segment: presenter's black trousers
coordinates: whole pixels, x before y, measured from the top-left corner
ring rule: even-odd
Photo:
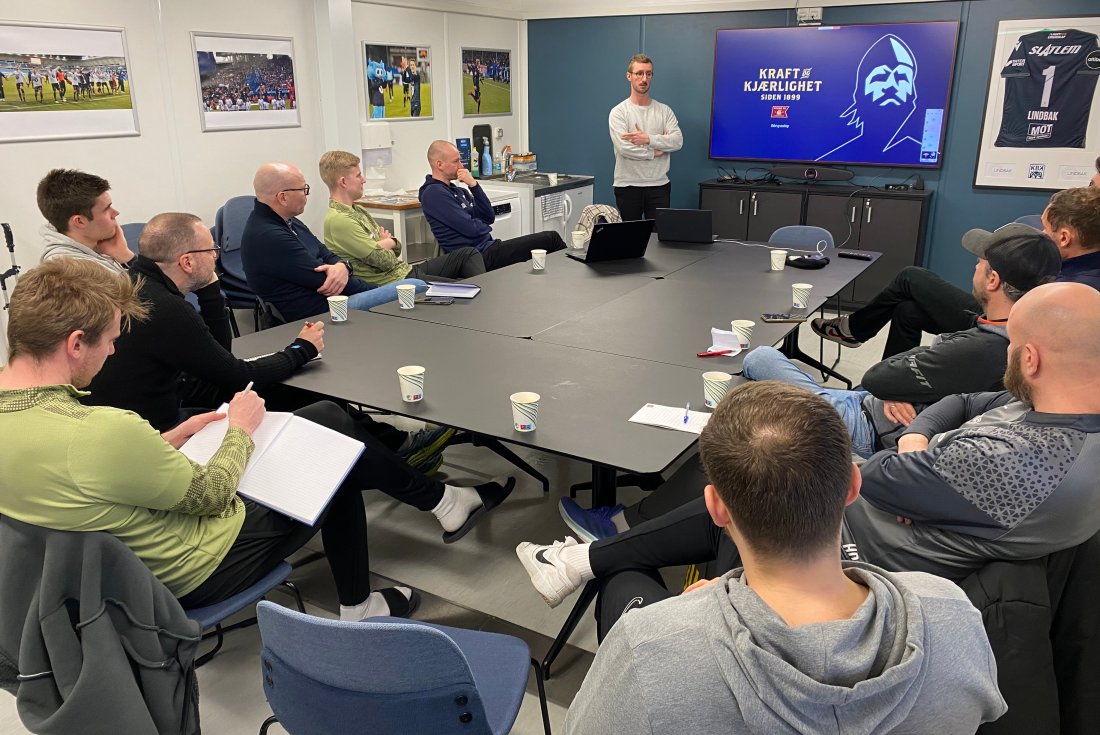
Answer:
[[[336,403],[320,402],[294,412],[299,416],[364,442],[366,448],[318,520],[324,549],[337,588],[340,604],[350,606],[361,603],[370,593],[366,518],[362,490],[378,489],[396,499],[424,511],[429,511],[439,505],[445,486],[412,468],[354,421]],[[246,513],[243,526],[228,553],[212,574],[194,590],[179,599],[184,608],[204,606],[223,600],[248,588],[309,541],[318,530],[264,507],[245,500]],[[314,458],[302,456],[300,461],[309,462]]]
[[[670,204],[671,182],[658,186],[640,186],[614,187],[614,191],[617,207],[623,220],[655,219],[657,208],[668,208]]]
[[[965,330],[973,326],[975,315],[981,313],[981,307],[974,296],[956,287],[929,270],[914,266],[909,266],[901,270],[890,284],[866,305],[849,315],[849,328],[854,338],[863,342],[871,339],[889,322],[890,328],[883,354],[883,359],[905,352],[919,345],[923,332],[938,334]]]

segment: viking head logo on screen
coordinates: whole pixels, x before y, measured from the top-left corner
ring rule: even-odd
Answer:
[[[878,39],[866,52],[857,67],[851,105],[839,117],[848,119],[847,128],[855,128],[857,134],[819,158],[860,160],[857,151],[887,151],[900,144],[920,145],[919,140],[906,134],[906,126],[916,109],[917,93],[916,89],[917,61],[911,48],[900,38],[890,33]]]

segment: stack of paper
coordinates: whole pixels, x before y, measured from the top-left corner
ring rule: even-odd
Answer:
[[[430,297],[435,296],[467,299],[475,297],[481,290],[480,286],[470,283],[451,283],[429,282],[429,287],[425,294]]]

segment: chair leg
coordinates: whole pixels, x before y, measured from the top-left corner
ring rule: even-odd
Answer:
[[[259,731],[259,735],[267,735],[268,731],[272,724],[276,724],[278,721],[276,717],[272,715],[263,722]]]
[[[586,611],[598,593],[599,584],[595,579],[588,582],[581,592],[580,596],[544,658],[541,665],[543,678],[548,681],[551,677],[550,667],[565,645]]]
[[[223,645],[224,639],[224,632],[221,624],[219,622],[215,627],[216,643],[213,649],[198,657],[195,661],[194,665],[196,669],[206,664],[216,655]]]
[[[287,581],[283,581],[282,586],[290,591],[294,598],[296,606],[299,612],[304,613],[306,612],[300,591],[294,583]]]
[[[853,386],[852,381],[831,368],[803,352],[798,344],[798,330],[797,328],[785,337],[779,349],[782,354],[792,360],[797,360],[837,379],[846,384],[847,389],[851,390]]]
[[[231,306],[228,310],[230,323],[233,336],[236,338],[240,338],[240,331],[235,316],[234,310]]]
[[[540,703],[545,735],[551,735],[551,728],[549,718],[544,682],[541,665],[536,659],[532,658],[531,663],[534,670]]]

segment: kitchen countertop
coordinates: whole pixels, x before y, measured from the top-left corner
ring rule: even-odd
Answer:
[[[558,184],[550,186],[547,174],[534,172],[519,172],[513,182],[507,181],[505,174],[498,174],[491,177],[479,179],[479,183],[485,184],[491,187],[512,187],[529,189],[533,190],[533,196],[537,197],[591,185],[594,181],[594,176],[580,175],[558,174]]]

